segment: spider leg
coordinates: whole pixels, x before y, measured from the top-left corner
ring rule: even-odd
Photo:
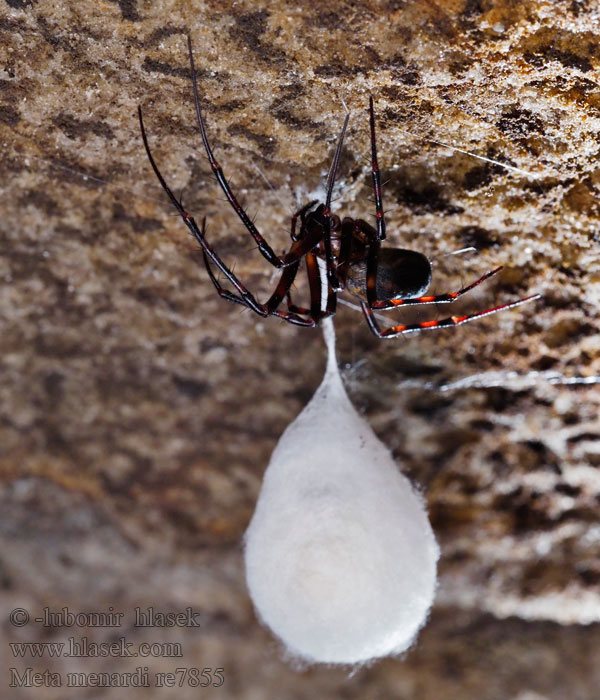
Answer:
[[[305,327],[314,327],[318,325],[318,321],[312,318],[303,319],[295,314],[289,312],[277,310],[271,314],[282,319],[294,325],[297,325]]]
[[[422,304],[443,303],[451,303],[466,293],[470,291],[502,270],[504,266],[500,266],[488,272],[471,284],[455,292],[447,293],[438,295],[417,297],[404,299],[394,299],[382,301],[376,301],[370,305],[372,309],[381,310],[387,310],[401,306]]]
[[[308,253],[305,258],[306,268],[309,285],[311,302],[310,309],[310,315],[314,318],[320,319],[322,315],[321,296],[321,292],[322,286],[319,265],[316,256],[312,253]]]
[[[298,325],[317,326],[321,318],[335,314],[337,297],[328,284],[328,294],[326,307],[324,312],[321,307],[321,295],[322,283],[320,266],[316,256],[312,253],[307,253],[305,258],[311,299],[311,305],[310,309],[298,307],[292,303],[290,288],[294,280],[299,262],[294,266],[290,266],[285,269],[277,289],[272,298],[279,300],[285,295],[288,303],[288,312],[275,311],[272,313]],[[301,321],[297,320],[298,313],[309,317]],[[284,278],[287,272],[294,268],[294,274]],[[285,317],[293,316],[294,320]]]
[[[375,130],[375,121],[373,100],[372,95],[369,99],[369,112],[371,139],[372,165],[372,175],[376,212],[377,234],[376,238],[368,233],[365,226],[360,228],[369,236],[369,247],[367,257],[366,292],[368,304],[371,308],[377,303],[376,290],[376,284],[380,246],[380,242],[386,238],[385,222],[382,199],[379,167],[378,166]]]
[[[333,290],[337,291],[341,289],[336,272],[336,264],[331,245],[331,204],[332,194],[344,139],[349,120],[349,113],[347,113],[344,122],[340,135],[333,160],[329,172],[327,186],[327,193],[325,206],[323,211],[324,229],[323,241],[324,245],[328,281]]]
[[[452,316],[441,320],[429,321],[413,324],[392,326],[381,330],[373,312],[368,303],[361,302],[361,307],[365,316],[368,325],[373,334],[379,338],[386,339],[409,333],[432,329],[439,329],[447,327],[457,326],[494,313],[515,307],[533,300],[540,298],[541,294],[537,294],[516,301],[493,308],[488,309],[474,314],[462,316]]]
[[[288,293],[290,288],[293,283],[297,273],[300,262],[299,261],[285,268],[284,267],[278,283],[274,291],[265,304],[265,306],[271,314],[274,313]]]
[[[210,165],[217,180],[228,201],[256,242],[260,253],[275,267],[282,267],[293,262],[293,260],[285,261],[276,254],[260,233],[233,193],[220,165],[215,158],[208,139],[200,105],[196,74],[192,48],[191,38],[188,34],[188,47],[193,87],[195,108],[200,132]]]
[[[294,269],[291,267],[285,268],[277,288],[267,304],[261,305],[266,311],[266,313],[258,313],[264,316],[273,315],[295,325],[314,327],[317,322],[311,318],[305,319],[291,311],[280,311],[276,308],[269,309],[269,304],[275,303],[276,297],[285,296],[286,292],[281,289],[283,286],[291,286],[296,269],[292,276],[292,280],[288,284],[287,280],[283,282],[284,275],[290,276],[289,270]],[[221,297],[227,300],[241,305],[256,311],[256,309],[244,298],[224,289],[214,274],[211,267],[211,261],[203,249],[203,254],[204,262],[210,278],[216,290]]]
[[[311,308],[299,307],[293,303],[290,290],[286,292],[287,300],[288,310],[298,314],[308,315],[317,321],[323,318],[334,315],[336,311],[337,301],[337,296],[335,291],[327,283],[327,298],[324,310],[322,307],[323,303],[322,292],[323,286],[326,282],[326,269],[324,273],[325,262],[321,261],[312,253],[308,253],[305,258],[307,275],[309,283],[311,302]]]
[[[205,239],[205,218],[202,223],[202,229],[199,228],[195,220],[183,207],[167,184],[157,166],[151,153],[143,121],[141,106],[138,106],[138,113],[143,142],[150,163],[159,182],[193,236],[201,246],[207,258],[211,260],[227,278],[239,293],[241,298],[246,305],[257,313],[263,316],[267,315],[253,296],[241,283],[238,279],[225,265]],[[218,290],[221,286],[211,273],[212,280]]]
[[[269,299],[265,304],[257,304],[266,310],[266,315],[273,315],[275,311],[283,299],[288,293],[290,287],[296,275],[299,262],[294,265],[284,268],[276,288]],[[214,274],[210,264],[210,260],[205,250],[203,249],[203,256],[206,269],[215,288],[220,296],[230,301],[244,305],[254,310],[253,306],[248,303],[248,300],[229,291],[224,289]]]
[[[318,200],[312,200],[307,204],[297,211],[291,218],[291,238],[294,242],[300,239],[296,234],[296,223],[299,216],[301,217],[301,223],[304,224],[305,219],[304,215],[310,208],[316,204]]]
[[[318,318],[321,313],[321,284],[319,264],[315,255],[307,250],[305,261],[311,299],[311,308],[297,306],[293,301],[289,287],[286,293],[288,310],[295,313],[307,315]],[[297,241],[306,240],[306,235],[305,220],[304,213],[318,200],[315,200],[306,205],[295,214],[292,218],[292,227],[291,234],[292,240]],[[301,219],[302,224],[299,236],[295,234],[296,220],[299,215]]]
[[[309,308],[297,306],[297,305],[293,303],[291,293],[289,289],[286,295],[287,299],[287,304],[288,310],[294,313],[308,315],[312,312]]]
[[[239,304],[248,308],[252,308],[243,298],[223,288],[211,268],[209,259],[204,249],[202,250],[204,263],[210,278],[219,296],[229,301]]]
[[[335,315],[337,307],[337,294],[335,290],[328,284],[328,290],[326,306],[325,310],[321,313],[323,318]]]
[[[312,260],[315,256],[309,253],[305,259],[307,270],[307,274],[309,281],[309,286],[311,297],[311,308],[303,307],[297,305],[292,301],[291,287],[287,289],[286,296],[288,311],[299,314],[312,316],[314,309],[318,308],[315,304],[316,294],[315,290],[311,284],[311,278],[309,270],[308,256],[310,255]]]
[[[319,318],[324,318],[335,315],[337,306],[337,292],[329,283],[327,272],[327,266],[325,261],[320,258],[316,258],[318,272],[314,274],[312,284],[310,275],[308,280],[314,287],[314,293],[316,297],[318,287],[319,292],[320,308]]]
[[[386,239],[386,232],[381,190],[380,174],[378,165],[375,130],[375,126],[374,105],[372,96],[369,97],[369,111],[371,139],[372,163],[372,174],[376,212],[378,239],[380,241]]]
[[[150,150],[143,122],[141,106],[138,111],[142,136],[145,149],[151,165],[161,185],[193,236],[202,247],[206,266],[212,282],[220,296],[229,300],[246,306],[262,316],[276,315],[291,323],[302,325],[315,325],[314,319],[310,323],[292,313],[276,311],[276,308],[285,296],[286,290],[293,283],[302,255],[297,256],[290,264],[291,271],[284,270],[282,274],[283,285],[281,281],[266,305],[259,303],[249,290],[241,283],[237,277],[223,262],[207,241],[205,235],[205,218],[200,229],[194,218],[187,212],[168,186],[156,164]],[[223,289],[211,269],[209,261],[217,267],[237,290],[238,295]],[[299,246],[305,241],[301,241],[291,247]]]

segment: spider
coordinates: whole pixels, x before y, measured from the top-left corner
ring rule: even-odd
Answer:
[[[291,217],[291,246],[286,254],[279,256],[260,233],[234,194],[210,146],[201,109],[191,39],[188,35],[188,49],[197,122],[210,166],[228,201],[243,223],[267,261],[281,272],[276,288],[265,303],[260,303],[216,253],[206,238],[206,218],[198,225],[169,188],[152,155],[143,121],[141,105],[138,110],[142,138],[149,161],[160,184],[193,236],[201,246],[208,275],[220,297],[250,309],[262,317],[275,316],[293,324],[310,327],[318,325],[321,319],[336,314],[337,292],[346,290],[358,299],[367,324],[375,336],[386,339],[413,332],[459,325],[540,298],[537,294],[476,313],[411,324],[380,328],[374,312],[412,305],[451,303],[499,272],[502,266],[488,272],[474,282],[454,292],[426,296],[432,277],[432,264],[426,256],[416,251],[381,246],[386,234],[376,143],[373,98],[369,99],[370,136],[376,228],[363,220],[334,215],[331,211],[332,194],[349,117],[346,115],[328,176],[325,203],[310,201]],[[305,263],[310,293],[310,308],[299,307],[293,303],[290,290],[303,258]],[[234,287],[235,292],[223,288],[213,269],[213,264]],[[287,310],[280,308],[285,298]]]

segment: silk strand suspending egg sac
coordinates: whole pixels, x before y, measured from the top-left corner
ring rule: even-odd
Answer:
[[[353,407],[342,384],[335,357],[335,337],[331,319],[324,320],[324,334],[328,349],[328,361],[324,379],[309,403],[283,433],[271,457],[253,517],[245,536],[246,584],[260,620],[282,641],[290,655],[312,663],[357,664],[407,650],[425,621],[434,598],[439,550],[422,498],[398,468],[389,451]]]

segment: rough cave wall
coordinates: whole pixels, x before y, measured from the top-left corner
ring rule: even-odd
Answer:
[[[118,609],[130,612],[137,605],[177,611],[190,605],[203,612],[202,630],[120,630],[132,641],[182,641],[186,659],[151,659],[152,671],[171,671],[175,665],[225,668],[226,683],[214,697],[520,698],[593,698],[600,683],[600,457],[598,324],[600,297],[599,230],[599,10],[596,2],[469,0],[304,3],[204,2],[2,0],[0,4],[0,387],[2,664],[13,664],[5,640],[40,640],[39,627],[11,628],[5,621],[11,608]],[[443,551],[437,604],[416,648],[401,661],[384,661],[349,678],[343,670],[297,671],[282,661],[278,647],[255,620],[244,588],[240,541],[252,512],[266,463],[279,434],[310,397],[324,368],[321,334],[259,317],[217,299],[192,241],[155,181],[142,148],[135,109],[141,103],[153,151],[171,186],[198,220],[206,215],[211,244],[263,300],[274,285],[272,271],[225,202],[206,162],[194,117],[185,37],[192,36],[208,130],[218,159],[265,236],[282,252],[289,244],[289,215],[303,203],[319,195],[347,104],[351,118],[336,191],[335,211],[364,219],[372,215],[367,102],[374,95],[389,244],[419,249],[435,261],[434,293],[455,290],[501,264],[505,271],[455,305],[461,315],[539,292],[542,300],[461,328],[382,342],[371,336],[359,312],[343,306],[336,317],[340,359],[351,396],[413,480],[422,485]],[[131,669],[128,659],[72,661],[61,657],[42,667],[61,670]],[[389,316],[418,321],[448,315],[443,307]],[[20,689],[17,698],[63,698],[65,690]],[[122,698],[122,689],[90,690],[79,697]],[[45,639],[62,639],[66,630],[47,630]],[[148,697],[148,690],[128,689],[127,697]],[[177,697],[197,697],[197,690],[187,687]],[[468,245],[478,252],[446,256]],[[302,281],[294,295],[307,298]]]

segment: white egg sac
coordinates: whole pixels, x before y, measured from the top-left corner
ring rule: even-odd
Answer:
[[[350,403],[338,373],[333,346],[333,327],[327,342],[330,350],[327,372],[321,385],[305,409],[284,432],[271,457],[255,512],[245,536],[245,558],[247,585],[259,617],[284,644],[291,654],[311,662],[355,664],[406,650],[425,621],[434,597],[439,549],[427,517],[424,501],[400,472],[391,455]]]

